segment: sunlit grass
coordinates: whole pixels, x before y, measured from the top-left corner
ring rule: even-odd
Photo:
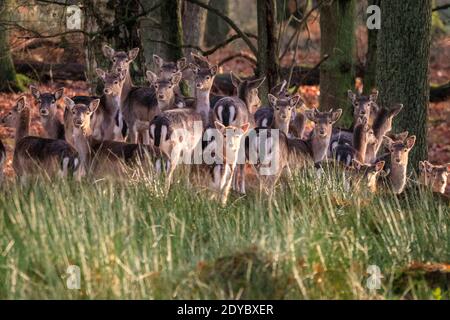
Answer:
[[[185,180],[177,181],[167,196],[162,191],[163,184],[147,174],[136,172],[128,182],[106,181],[86,182],[38,181],[25,187],[12,182],[2,187],[0,201],[0,299],[66,299],[198,299],[202,298],[219,299],[301,299],[436,298],[437,287],[441,287],[442,297],[448,299],[448,282],[430,282],[426,275],[411,276],[403,272],[412,262],[448,263],[450,259],[450,212],[448,204],[417,188],[398,198],[384,191],[376,197],[365,193],[345,192],[340,176],[331,178],[327,174],[320,178],[312,171],[300,174],[288,185],[284,182],[278,187],[271,209],[264,196],[252,193],[244,197],[235,195],[230,198],[228,207],[222,208],[217,201],[209,199],[201,189],[191,188]],[[381,289],[371,292],[366,286],[368,265],[378,265],[384,276]],[[78,265],[81,270],[81,290],[67,290],[65,274],[68,265]]]

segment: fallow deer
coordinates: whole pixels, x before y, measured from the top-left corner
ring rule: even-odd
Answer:
[[[58,113],[58,100],[60,100],[64,94],[64,88],[60,88],[53,93],[41,93],[39,89],[31,84],[30,89],[35,101],[38,105],[40,120],[43,127],[46,133],[46,138],[57,139],[65,140],[65,131],[63,122],[60,119]]]
[[[154,117],[149,126],[149,135],[154,144],[160,151],[167,161],[166,191],[168,192],[170,188],[174,171],[183,158],[189,161],[192,157],[194,150],[202,139],[203,127],[202,119],[201,115],[194,110],[183,108],[165,111]],[[157,163],[157,168],[160,166]]]
[[[447,186],[448,181],[448,177],[450,170],[450,164],[442,165],[434,165],[429,162],[425,160],[425,161],[419,161],[420,182],[424,185],[431,188],[433,192],[444,194]]]
[[[392,189],[395,194],[399,194],[402,193],[405,187],[407,179],[407,169],[409,154],[414,145],[416,140],[416,136],[412,135],[404,140],[399,140],[395,141],[390,138],[386,136],[383,137],[383,142],[385,143],[390,154],[390,169],[389,178]]]
[[[366,189],[372,193],[376,193],[378,188],[379,181],[378,178],[386,176],[386,172],[383,170],[385,163],[384,161],[379,161],[374,164],[365,164],[353,158],[352,163],[352,167],[351,167],[354,171],[351,177],[352,184],[354,189],[358,191],[362,191],[362,188]]]
[[[367,117],[369,125],[373,125],[373,123],[379,111],[379,108],[376,102],[378,97],[378,92],[379,91],[375,90],[368,96],[353,93],[351,90],[348,90],[348,97],[352,103],[353,107],[354,123],[361,117]]]
[[[168,78],[158,76],[150,70],[146,72],[147,79],[154,88],[158,106],[161,111],[164,111],[175,108],[180,108],[184,107],[183,98],[178,95],[176,91],[178,85],[182,78],[181,72],[177,72]]]
[[[217,65],[211,65],[207,64],[200,66],[196,64],[190,63],[189,67],[192,71],[194,75],[195,95],[196,100],[196,104],[195,111],[201,115],[205,129],[210,124],[211,98],[210,94],[218,68]]]
[[[289,97],[283,98],[284,97],[279,98],[269,93],[268,98],[270,107],[264,107],[260,108],[256,111],[254,115],[256,126],[260,127],[264,127],[276,129],[279,129],[289,136],[289,131],[292,119],[295,114],[295,109],[298,103],[303,103],[299,95],[294,95]]]
[[[335,111],[331,110],[327,112],[321,112],[314,108],[313,110],[307,110],[305,113],[306,118],[311,121],[315,123],[315,125],[310,137],[311,144],[313,155],[314,162],[316,166],[322,162],[326,158],[330,143],[332,132],[333,125],[338,121],[342,114],[342,108]]]
[[[258,95],[258,89],[262,84],[265,80],[265,77],[252,80],[242,80],[236,75],[231,71],[230,74],[233,86],[237,89],[237,97],[243,101],[247,107],[247,109],[250,114],[254,114],[261,105],[261,101]]]
[[[65,97],[66,106],[72,113],[74,128],[74,144],[79,154],[81,162],[80,176],[84,176],[88,174],[95,176],[120,176],[124,164],[132,166],[138,164],[139,159],[144,166],[148,161],[148,157],[152,158],[158,152],[153,147],[136,144],[131,144],[119,141],[97,140],[93,135],[90,122],[91,117],[99,106],[101,100],[97,99],[91,101],[89,105],[81,104],[76,104],[72,99]]]
[[[39,175],[43,174],[49,176],[60,175],[64,177],[75,172],[78,168],[79,160],[77,151],[69,144],[65,140],[43,138],[33,136],[29,136],[29,130],[31,118],[30,115],[30,109],[26,102],[26,98],[23,96],[17,102],[13,109],[6,114],[1,121],[3,125],[16,128],[15,139],[15,146],[13,158],[13,167],[17,175],[21,179],[25,179],[30,175]]]

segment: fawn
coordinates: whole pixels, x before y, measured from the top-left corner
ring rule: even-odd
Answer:
[[[379,111],[379,107],[376,103],[378,96],[378,92],[379,91],[375,90],[368,96],[353,93],[351,90],[348,90],[348,97],[352,103],[354,109],[353,113],[354,117],[354,122],[355,124],[359,117],[367,117],[369,125],[373,125],[376,116]]]
[[[389,177],[393,192],[396,194],[402,193],[405,187],[407,178],[407,169],[409,152],[413,147],[416,140],[416,136],[412,135],[404,139],[395,141],[390,138],[386,136],[383,137],[383,141],[387,147],[390,154],[391,165]]]
[[[378,177],[383,177],[387,175],[383,169],[386,161],[379,161],[374,164],[366,164],[362,163],[356,159],[352,159],[352,165],[351,169],[353,169],[354,173],[352,177],[353,186],[356,190],[360,190],[361,186],[367,188],[370,192],[375,193],[377,192],[378,182]]]
[[[353,132],[352,146],[346,143],[335,143],[335,145],[330,146],[333,156],[338,162],[342,162],[346,166],[352,166],[352,160],[355,159],[362,163],[366,163],[365,159],[366,155],[367,145],[376,143],[376,139],[373,130],[369,125],[367,117],[359,117],[356,122]]]
[[[279,129],[289,136],[289,131],[293,115],[295,117],[295,109],[298,103],[304,104],[299,95],[295,95],[287,97],[281,97],[279,98],[271,94],[268,94],[268,98],[270,107],[264,107],[260,108],[255,112],[254,116],[257,127],[269,127],[275,129]]]
[[[289,138],[281,131],[277,129],[258,127],[250,132],[245,142],[245,147],[246,157],[253,166],[259,181],[259,185],[260,193],[264,191],[268,194],[270,203],[276,183],[284,172],[291,177],[291,169],[299,169],[303,168],[312,162],[313,156],[311,146],[307,141],[294,138]]]
[[[161,152],[167,161],[167,168],[166,191],[168,192],[170,188],[174,171],[181,161],[183,156],[189,162],[194,150],[201,140],[203,125],[201,115],[194,110],[185,108],[183,109],[174,109],[163,112],[158,115],[150,122],[149,131],[149,135],[154,144]],[[158,161],[157,169],[159,166]]]
[[[251,80],[242,80],[236,75],[231,71],[230,74],[233,86],[237,89],[237,97],[243,101],[247,107],[247,109],[250,114],[254,114],[261,105],[261,101],[258,95],[258,89],[262,84],[265,80],[265,77],[257,79]]]
[[[317,166],[321,162],[326,158],[330,143],[332,132],[333,125],[338,121],[342,114],[342,108],[335,111],[331,110],[327,112],[320,112],[315,108],[312,110],[307,110],[305,113],[306,118],[316,124],[311,134],[310,138],[313,155],[314,162]]]
[[[201,115],[204,127],[207,127],[209,123],[210,111],[210,94],[213,83],[218,70],[218,65],[211,65],[204,62],[202,66],[196,64],[190,63],[189,67],[192,71],[194,75],[195,94],[196,102],[196,112]]]
[[[123,163],[130,165],[136,165],[138,160],[146,160],[148,156],[153,157],[158,151],[149,146],[127,143],[118,141],[98,140],[94,137],[90,122],[92,116],[96,111],[100,104],[100,99],[93,99],[88,105],[82,104],[77,104],[71,99],[65,96],[65,104],[72,114],[74,129],[74,144],[79,154],[82,166],[79,172],[80,177],[89,174],[96,176],[106,176],[104,175],[114,176],[121,173],[123,168]]]
[[[183,99],[177,95],[175,88],[177,88],[179,83],[182,78],[181,72],[174,73],[169,78],[162,77],[157,75],[151,71],[147,71],[146,74],[148,80],[155,90],[155,93],[158,104],[159,109],[162,111],[168,110],[176,107],[180,108],[184,107]]]
[[[218,191],[222,207],[226,204],[231,188],[235,170],[237,165],[242,140],[249,128],[249,123],[246,123],[239,127],[235,126],[224,126],[222,123],[215,121],[215,127],[218,132],[217,138],[214,143],[219,147],[214,155],[215,163],[211,165],[202,165],[203,167],[212,168],[213,188]]]
[[[448,180],[448,175],[450,171],[450,164],[442,165],[434,165],[429,162],[425,160],[419,162],[420,182],[426,186],[430,187],[433,192],[444,194],[445,192]]]
[[[372,163],[376,162],[378,153],[383,141],[383,137],[387,134],[392,130],[392,124],[393,118],[399,114],[403,107],[403,104],[399,104],[390,109],[381,108],[376,117],[375,118],[372,128],[374,133],[375,138],[374,143],[370,143],[367,145],[365,161],[367,163]]]
[[[34,98],[36,103],[38,104],[40,120],[44,129],[46,133],[46,138],[57,139],[65,139],[65,131],[63,122],[59,119],[58,114],[58,107],[57,102],[61,99],[64,94],[64,88],[60,88],[53,93],[42,93],[35,86],[31,85],[30,90]]]
[[[29,136],[29,130],[31,118],[30,115],[31,110],[27,104],[25,96],[21,96],[11,111],[4,116],[1,121],[6,126],[16,128],[15,141],[15,146],[13,158],[13,167],[18,177],[23,181],[30,175],[45,174],[48,176],[54,176],[58,174],[64,177],[75,172],[78,168],[79,160],[77,151],[69,144],[65,140],[43,138],[33,136]]]

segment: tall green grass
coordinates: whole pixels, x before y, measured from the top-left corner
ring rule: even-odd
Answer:
[[[345,192],[339,177],[322,176],[319,180],[313,172],[304,172],[288,184],[283,182],[278,188],[272,204],[267,203],[266,197],[251,193],[246,196],[231,196],[228,207],[222,208],[202,190],[190,187],[186,181],[177,181],[167,196],[162,193],[162,184],[151,177],[136,176],[128,182],[101,181],[93,182],[37,181],[25,187],[15,183],[4,185],[0,198],[0,299],[268,299],[360,299],[383,298],[391,299],[450,298],[446,281],[431,281],[426,273],[406,272],[412,262],[444,263],[450,261],[450,206],[424,190],[413,188],[403,196],[396,197],[387,192],[375,196],[361,192]],[[383,275],[382,288],[370,291],[366,286],[368,265],[378,265]],[[81,290],[69,290],[66,286],[66,269],[71,264],[81,268]]]

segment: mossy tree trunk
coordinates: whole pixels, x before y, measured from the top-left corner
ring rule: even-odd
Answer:
[[[368,49],[366,57],[366,68],[363,81],[364,87],[363,85],[363,90],[364,94],[371,94],[372,90],[376,88],[376,81],[377,59],[377,47],[378,29],[368,29]],[[375,5],[380,6],[381,0],[369,0],[369,5]]]
[[[180,0],[164,0],[161,6],[161,38],[164,43],[163,45],[164,59],[170,61],[176,61],[183,57],[183,34],[181,14],[181,4]],[[188,95],[188,89],[185,83],[183,81],[180,86],[183,94]]]
[[[229,25],[222,19],[218,18],[214,13],[209,13],[208,11],[206,21],[206,31],[204,37],[204,41],[206,46],[210,47],[222,42],[226,40],[228,33],[230,29]],[[209,4],[227,16],[231,15],[230,14],[230,0],[210,0]]]
[[[320,67],[320,97],[319,101],[321,110],[327,111],[332,108],[342,108],[344,112],[339,123],[344,126],[350,126],[352,119],[352,108],[350,103],[347,98],[347,91],[354,88],[354,84],[355,30],[355,0],[333,0],[330,4],[322,6],[320,12],[321,44],[321,56],[329,55],[329,58]]]
[[[206,21],[207,14],[207,10],[195,4],[185,1],[183,3],[183,12],[182,16],[183,30],[189,30],[189,32],[184,32],[184,43],[190,45],[202,47],[204,38]],[[196,52],[196,50],[191,48],[187,48],[184,50],[187,57],[192,52]],[[210,0],[203,0],[202,3],[208,4]]]
[[[258,42],[258,55],[257,59],[258,63],[257,68],[257,73],[258,77],[266,76],[266,80],[259,88],[260,97],[263,103],[267,103],[267,95],[270,89],[278,83],[279,77],[279,66],[277,45],[278,45],[276,22],[277,20],[276,0],[257,0]]]
[[[410,154],[410,166],[417,169],[419,160],[427,159],[427,134],[426,125],[429,96],[429,72],[428,66],[430,54],[431,28],[432,15],[431,8],[432,0],[412,0],[408,1],[381,1],[381,29],[378,36],[377,75],[377,82],[380,93],[380,105],[390,107],[396,103],[402,103],[404,107],[403,111],[396,118],[394,124],[394,132],[408,131],[417,137],[416,143]]]
[[[0,91],[23,91],[23,87],[20,82],[17,76],[11,54],[9,41],[9,37],[8,30],[6,25],[0,25]],[[0,20],[5,21],[10,20],[10,15],[9,11],[11,3],[10,0],[0,0]]]

